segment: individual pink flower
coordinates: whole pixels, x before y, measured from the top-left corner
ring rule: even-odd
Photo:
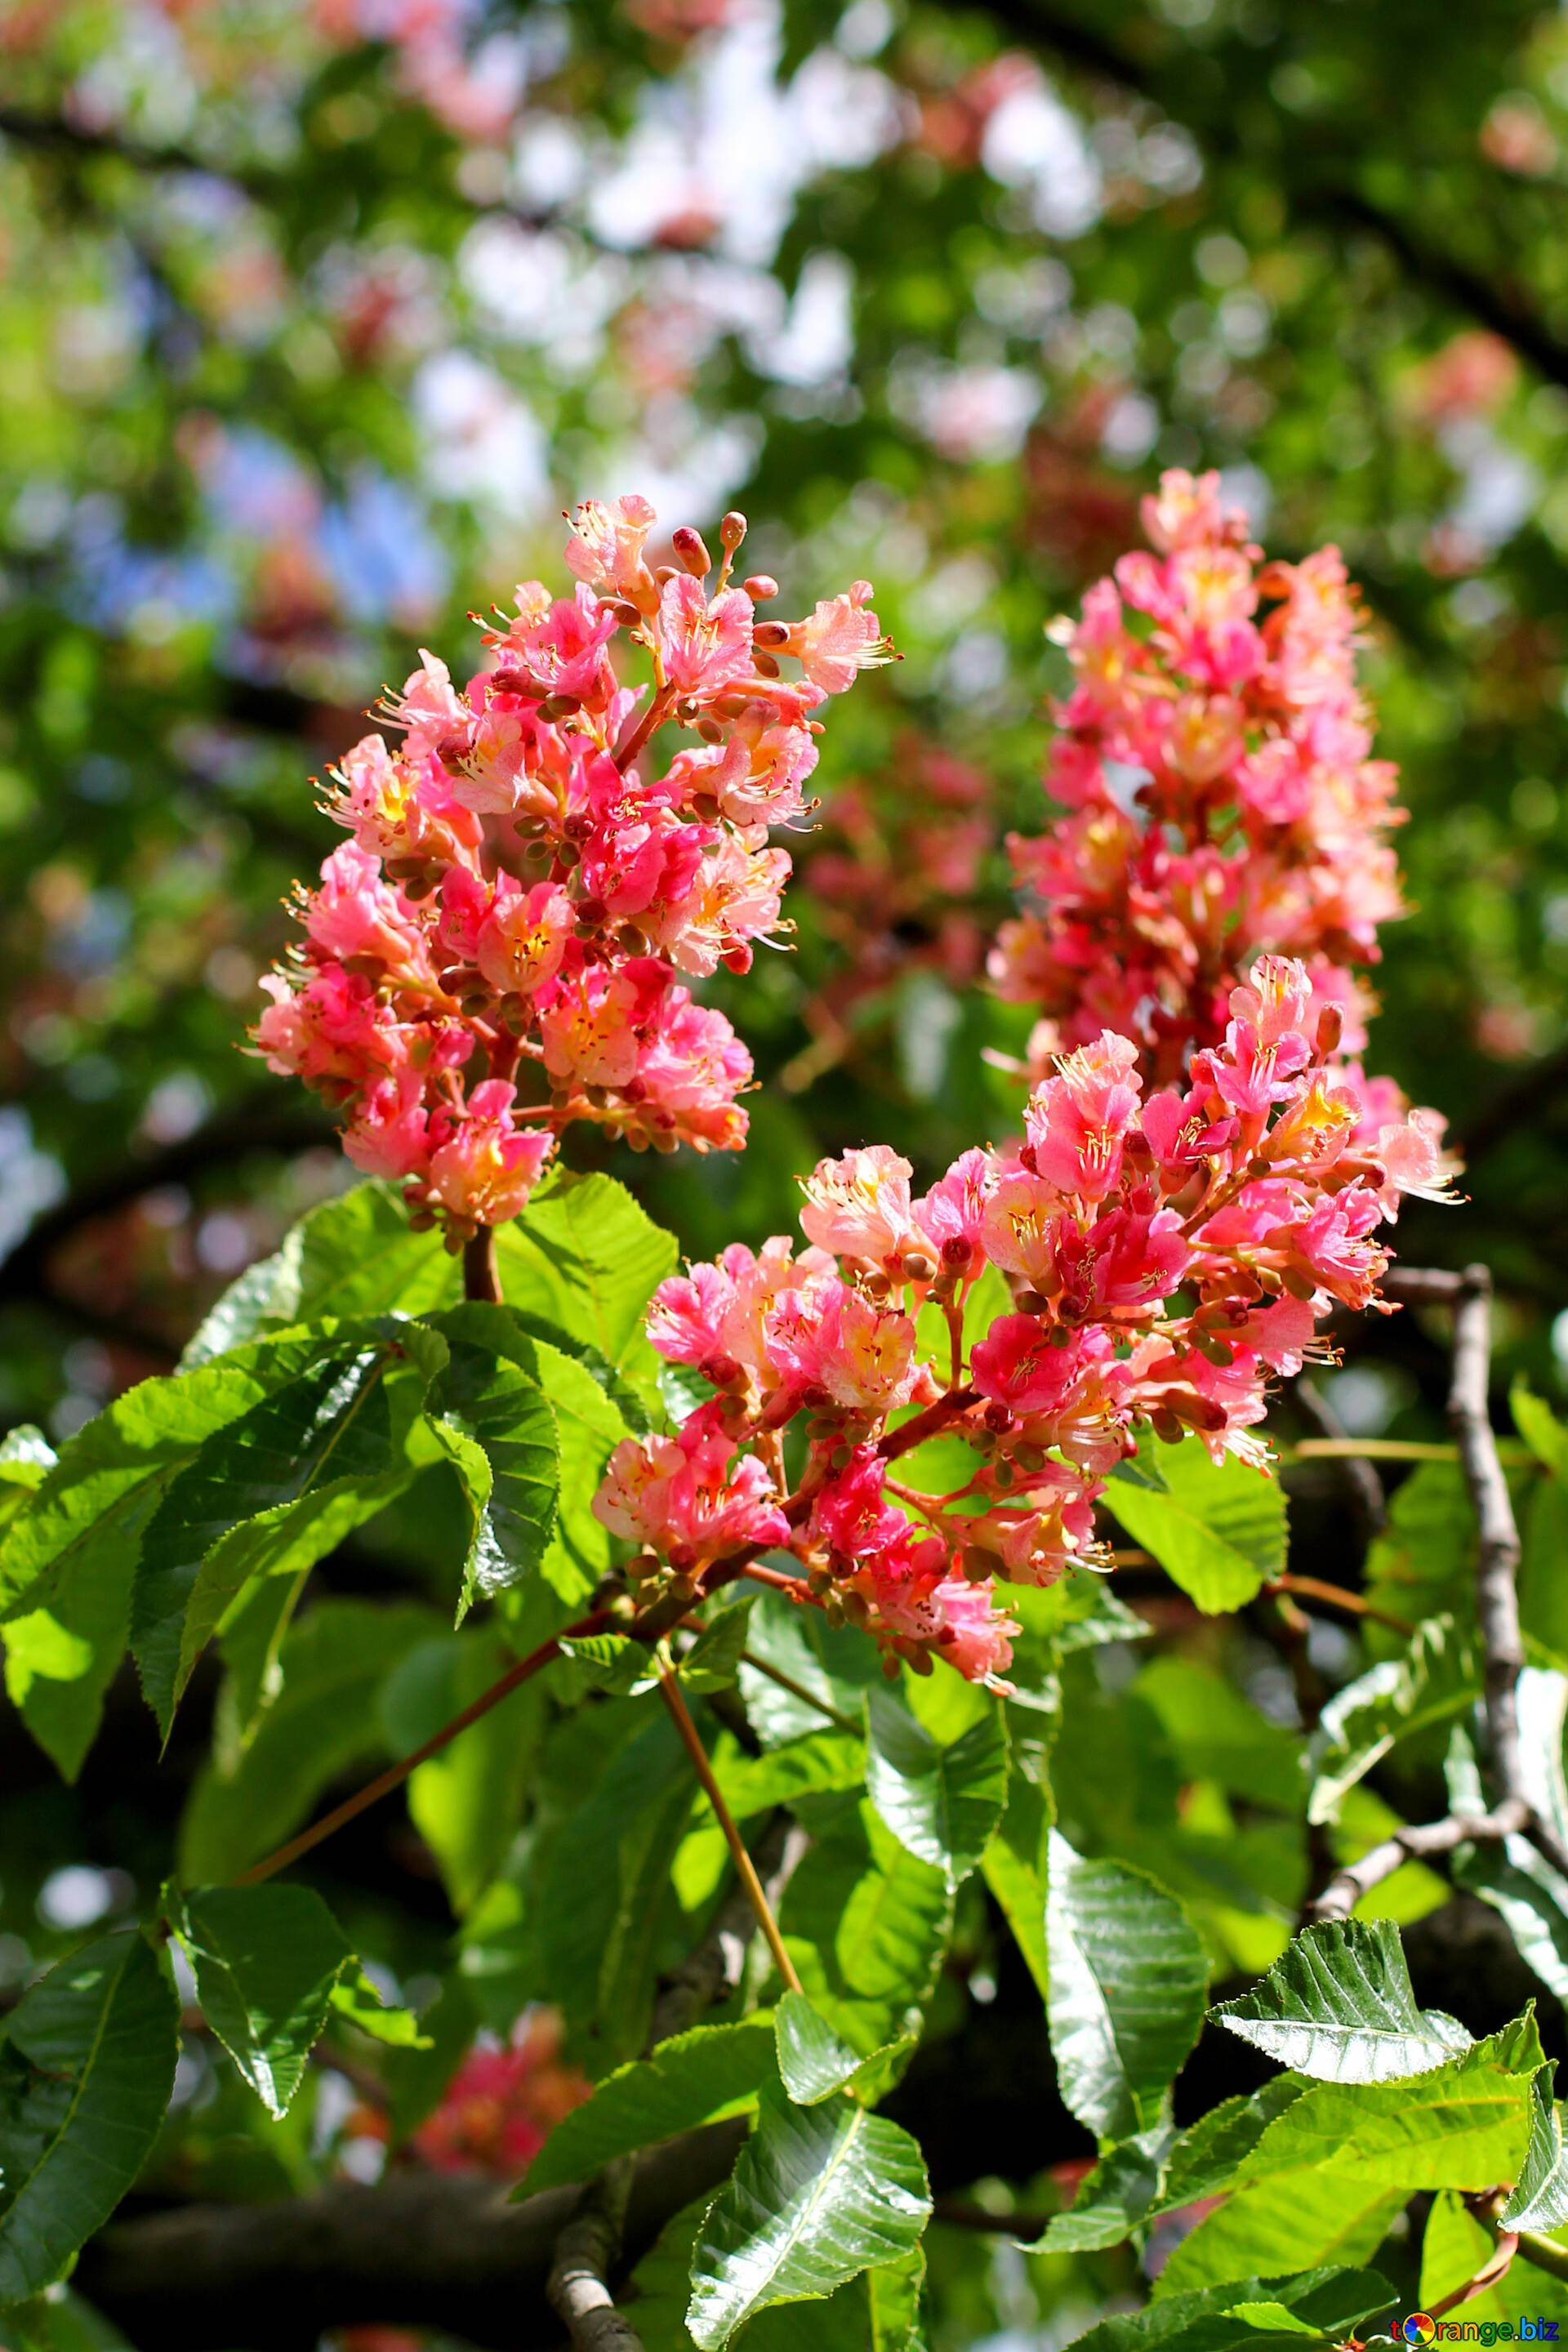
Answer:
[[[554,1138],[547,1128],[513,1128],[510,1116],[517,1088],[506,1082],[489,1079],[476,1087],[468,1099],[466,1115],[452,1138],[431,1154],[428,1181],[453,1217],[468,1225],[496,1225],[516,1216],[525,1204],[554,1148]]]
[[[786,648],[799,658],[808,682],[827,695],[847,691],[861,669],[884,665],[893,658],[889,643],[883,635],[875,612],[868,609],[873,590],[868,581],[857,581],[847,592],[829,601],[818,601],[812,616],[790,630]]]
[[[656,520],[655,509],[646,499],[629,494],[608,504],[588,499],[579,507],[574,533],[565,549],[565,562],[577,578],[591,586],[639,604],[646,595],[651,600],[653,583],[643,559],[643,547]]]
[[[660,592],[658,641],[666,681],[681,695],[708,695],[748,673],[752,666],[752,604],[740,590],[723,590],[710,599],[701,583],[682,571],[666,581]]]
[[[613,688],[614,676],[607,667],[605,649],[618,625],[615,614],[599,604],[588,587],[580,587],[574,599],[552,600],[542,583],[531,581],[516,589],[517,614],[503,633],[489,632],[486,641],[498,649],[500,672],[509,690],[544,698],[559,696],[585,698]]]
[[[1106,1031],[1097,1041],[1061,1059],[1057,1075],[1035,1091],[1026,1109],[1026,1126],[1036,1173],[1062,1192],[1096,1201],[1114,1187],[1121,1171],[1122,1138],[1137,1114],[1141,1084],[1138,1049],[1132,1040]]]
[[[576,908],[559,884],[542,882],[526,890],[499,891],[476,933],[473,954],[481,975],[500,992],[531,995],[558,971],[576,924]]]
[[[804,1184],[807,1205],[801,1214],[801,1224],[809,1239],[823,1248],[879,1263],[900,1255],[911,1238],[910,1163],[884,1145],[849,1150],[838,1160],[823,1159]]]

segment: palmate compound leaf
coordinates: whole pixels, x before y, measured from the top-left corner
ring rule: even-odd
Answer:
[[[1007,1735],[999,1703],[992,1697],[976,1721],[945,1745],[883,1687],[873,1687],[867,1696],[867,1788],[879,1817],[908,1851],[944,1872],[954,1887],[976,1867],[1004,1812],[1007,1792]]]
[[[320,1895],[303,1885],[267,1885],[198,1889],[184,1897],[171,1922],[195,1973],[198,2000],[206,2022],[229,2052],[240,2072],[275,2117],[286,2114],[303,2077],[310,2051],[322,2032],[333,1990],[355,1959],[350,1944]]]
[[[687,2327],[702,2352],[717,2352],[751,2316],[773,2305],[824,2298],[859,2273],[905,2255],[918,2243],[932,2208],[917,2142],[893,2123],[843,2099],[803,2108],[768,2092],[761,2100],[758,2126],[742,2150],[734,2173],[709,2210],[695,2248]]]
[[[1470,2047],[1472,2039],[1462,2026],[1440,2011],[1422,2011],[1415,2002],[1397,1928],[1391,1920],[1364,1921],[1354,1919],[1319,1922],[1301,1932],[1254,1991],[1217,2006],[1212,2013],[1219,2023],[1299,2073],[1321,2081],[1350,2084],[1386,2082],[1426,2074]]]
[[[26,1993],[6,2021],[0,2063],[0,2306],[23,2301],[53,2284],[81,2244],[103,2224],[134,2180],[151,2148],[166,2109],[178,2053],[178,2007],[174,1993],[148,1944],[138,1933],[105,1936],[62,1960]]]
[[[1133,1541],[1148,1549],[1202,1611],[1212,1613],[1237,1610],[1255,1596],[1266,1578],[1279,1573],[1285,1565],[1287,1540],[1285,1501],[1280,1483],[1232,1456],[1215,1465],[1197,1436],[1190,1435],[1176,1446],[1150,1449],[1152,1463],[1164,1478],[1163,1491],[1155,1491],[1134,1475],[1110,1479],[1103,1501]]]
[[[1058,2084],[1066,2105],[1102,2140],[1121,2140],[1162,2122],[1167,2088],[1194,2044],[1203,2022],[1208,1972],[1201,1941],[1179,1902],[1143,1873],[1120,1862],[1085,1860],[1055,1831],[1049,1832],[1047,1932],[1049,1969],[1048,2024]]]
[[[591,2181],[611,2160],[695,2127],[752,2109],[764,2085],[778,2081],[772,2017],[762,2011],[737,2023],[698,2027],[661,2043],[649,2056],[617,2068],[597,2085],[591,2098],[558,2123],[513,2195],[520,2199],[568,2181]]]

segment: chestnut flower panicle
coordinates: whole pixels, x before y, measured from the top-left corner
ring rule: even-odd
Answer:
[[[1180,1077],[1193,1052],[1219,1043],[1234,988],[1259,952],[1279,953],[1308,967],[1315,1008],[1338,1007],[1346,1053],[1361,1052],[1371,999],[1353,968],[1377,960],[1377,926],[1404,911],[1389,830],[1405,820],[1394,799],[1396,768],[1372,756],[1372,716],[1355,675],[1365,619],[1337,548],[1320,548],[1299,564],[1264,562],[1242,512],[1224,506],[1217,476],[1176,471],[1142,506],[1150,551],[1131,551],[1085,593],[1080,618],[1051,625],[1077,675],[1073,693],[1054,710],[1058,728],[1045,782],[1067,813],[1040,837],[1012,836],[1008,846],[1026,911],[1004,926],[990,961],[991,976],[1007,1000],[1041,1007],[1029,1067],[1038,1076],[1054,1051],[1083,1045],[1109,1026],[1137,1042],[1145,1076],[1167,1084]]]
[[[881,1146],[821,1162],[807,1181],[801,1222],[813,1246],[797,1257],[783,1236],[668,1279],[656,1294],[647,1328],[658,1351],[703,1375],[716,1390],[672,1437],[622,1441],[595,1507],[608,1528],[645,1549],[632,1573],[646,1588],[771,1548],[794,1554],[809,1596],[874,1634],[891,1670],[943,1656],[970,1679],[1000,1680],[1017,1626],[996,1603],[998,1583],[1051,1584],[1072,1565],[1096,1566],[1092,1511],[1109,1473],[1143,1440],[1195,1434],[1217,1462],[1229,1453],[1262,1467],[1266,1380],[1299,1370],[1331,1308],[1375,1307],[1388,1254],[1376,1234],[1405,1192],[1443,1198],[1448,1170],[1428,1113],[1393,1118],[1369,1135],[1363,1095],[1331,1066],[1338,1024],[1314,1007],[1313,976],[1301,961],[1263,956],[1230,994],[1227,1024],[1178,1086],[1149,1092],[1134,1042],[1110,1030],[1065,1056],[1029,1097],[1023,1144],[964,1155],[922,1199],[911,1196],[910,1163]],[[938,1432],[972,1448],[973,1474],[945,1494],[926,1494],[899,1479],[900,1458]],[[1013,1307],[966,1347],[963,1306],[988,1263],[1007,1283]],[[795,1423],[805,1441],[804,1468],[789,1486],[782,1433]]]
[[[352,837],[324,862],[320,887],[298,894],[304,941],[269,977],[255,1044],[272,1069],[301,1077],[342,1115],[345,1152],[364,1171],[403,1181],[417,1223],[442,1224],[449,1247],[519,1213],[571,1121],[586,1118],[639,1149],[742,1149],[752,1060],[722,1013],[697,1003],[684,980],[749,969],[756,941],[777,936],[790,860],[766,833],[802,820],[821,726],[812,713],[890,655],[861,581],[799,623],[758,622],[754,608],[778,593],[763,575],[730,584],[745,519],[725,516],[718,572],[698,531],[674,531],[675,563],[650,568],[645,551],[656,517],[645,499],[583,505],[565,557],[578,584],[569,599],[530,581],[483,638],[491,659],[461,687],[432,653],[384,708],[400,746],[374,732],[345,754],[326,807]],[[628,638],[652,663],[652,687],[623,684],[616,656]],[[697,737],[658,772],[650,746],[667,723]]]

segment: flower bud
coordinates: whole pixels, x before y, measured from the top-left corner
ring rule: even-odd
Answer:
[[[751,575],[742,583],[743,592],[754,604],[775,599],[780,593],[778,583],[771,575]]]
[[[692,576],[701,580],[712,569],[711,559],[700,533],[689,526],[681,526],[672,533],[672,543],[682,568]]]
[[[748,528],[747,518],[738,510],[730,510],[724,515],[720,527],[721,542],[727,553],[733,553],[745,539]]]
[[[967,1271],[973,1259],[974,1253],[973,1246],[965,1236],[960,1234],[948,1237],[942,1244],[941,1257],[943,1268],[952,1274],[960,1275]]]
[[[753,646],[769,650],[782,650],[788,646],[790,631],[786,624],[776,621],[763,621],[754,625],[752,635]]]
[[[488,681],[489,693],[527,696],[531,693],[531,684],[526,675],[513,668],[500,667],[490,674]]]
[[[925,1251],[911,1250],[905,1253],[901,1260],[902,1272],[907,1280],[917,1282],[928,1282],[933,1279],[937,1272],[936,1263]]]
[[[1319,1055],[1326,1058],[1336,1051],[1340,1044],[1343,1029],[1343,1008],[1336,1003],[1324,1004],[1319,1015],[1316,1031],[1316,1045]]]

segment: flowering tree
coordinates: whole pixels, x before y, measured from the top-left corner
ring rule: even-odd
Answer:
[[[1521,1631],[1514,1510],[1487,1411],[1487,1278],[1394,1268],[1382,1233],[1407,1196],[1449,1197],[1440,1123],[1360,1066],[1377,922],[1398,911],[1390,794],[1353,667],[1359,614],[1335,551],[1267,568],[1212,478],[1169,474],[1144,512],[1149,538],[1058,631],[1078,675],[1050,753],[1059,824],[1012,850],[1027,904],[994,950],[998,984],[1041,1009],[1015,1132],[969,1149],[922,1193],[888,1145],[858,1146],[804,1177],[803,1232],[674,1271],[674,1246],[609,1177],[564,1165],[574,1127],[668,1150],[743,1149],[750,1062],[725,1017],[687,989],[778,935],[790,858],[768,834],[804,823],[820,709],[891,654],[862,581],[795,622],[756,618],[776,583],[731,577],[744,520],[655,545],[646,500],[582,508],[566,551],[574,597],[526,583],[465,688],[432,654],[342,765],[328,807],[350,835],[298,903],[305,943],[269,981],[256,1050],[329,1103],[364,1183],[313,1212],[215,1307],[175,1375],[135,1387],[54,1455],[36,1431],[7,1439],[1,1582],[10,1693],[38,1744],[74,1775],[127,1642],[163,1738],[214,1643],[225,1669],[215,1728],[155,1916],[72,1950],[22,1994],[5,2028],[0,2294],[20,2344],[64,2347],[111,2315],[194,2345],[437,2325],[484,2344],[517,2341],[519,2294],[544,2295],[576,2347],[921,2344],[932,2192],[913,2090],[942,2041],[944,1983],[982,2002],[979,1937],[1033,1985],[1077,2161],[1043,2136],[1013,2170],[1040,2185],[1005,2226],[1075,2260],[1131,2245],[1155,2283],[1150,2309],[1100,2322],[1095,2340],[1352,2339],[1403,2295],[1440,2315],[1524,2258],[1542,2308],[1563,2294],[1568,2200],[1551,2070],[1530,2010],[1488,2039],[1417,2001],[1381,1891],[1436,1859],[1496,1905],[1544,1982],[1568,1991],[1568,1821],[1560,1763],[1568,1683],[1547,1598]],[[1473,1514],[1476,1560],[1380,1559],[1365,1594],[1289,1574],[1268,1389],[1331,1354],[1332,1322],[1405,1299],[1455,1310],[1453,1519]],[[1187,1766],[1169,1809],[1093,1661],[1150,1631],[1107,1580],[1155,1570],[1217,1627],[1267,1594],[1288,1645],[1306,1596],[1403,1641],[1289,1732],[1203,1669],[1154,1681]],[[297,2116],[311,2058],[348,2103],[313,2119],[344,2176],[277,2205],[210,2202],[100,2234],[125,2191],[201,2168],[174,2069],[180,2036],[215,2097]],[[374,1925],[287,1872],[402,1786],[461,1928],[442,1978],[391,1984]],[[423,1579],[461,1630],[438,1632],[423,1602],[307,1599],[313,1567],[386,1513],[407,1517]],[[1284,2072],[1177,2123],[1172,2088],[1202,2030],[1211,1975],[1262,1979],[1209,2014]],[[1372,1765],[1450,1724],[1441,1819],[1373,1818]],[[1515,1408],[1550,1507],[1568,1440],[1528,1395]],[[1417,2288],[1399,2270],[1405,2205],[1434,2190]],[[947,2201],[934,2229],[999,2226],[1005,2206]],[[380,1750],[387,1769],[321,1813],[331,1786]],[[1401,1573],[1424,1600],[1416,1624],[1389,1599]]]

